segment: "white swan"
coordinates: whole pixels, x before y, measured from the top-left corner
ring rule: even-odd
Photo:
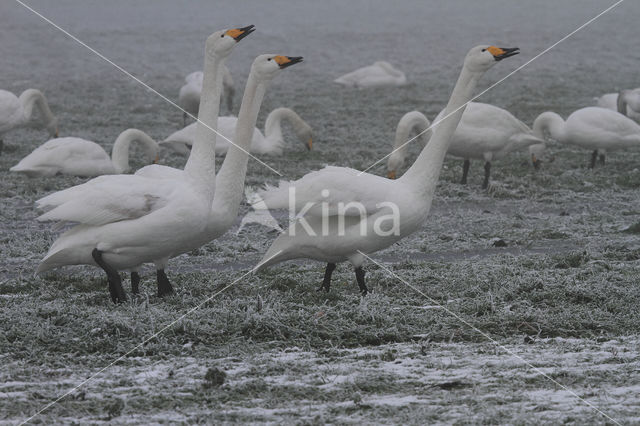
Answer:
[[[180,88],[178,100],[178,104],[185,110],[192,115],[197,116],[200,102],[200,97],[202,92],[203,78],[203,71],[196,71],[189,74],[185,77],[185,84]],[[235,93],[233,78],[226,64],[223,68],[222,95],[226,100],[228,110],[231,112],[233,107],[233,100]],[[183,112],[183,126],[186,125],[187,113]]]
[[[46,128],[49,133],[52,137],[58,137],[57,120],[50,110],[45,97],[39,90],[33,89],[27,89],[21,94],[19,98],[12,93],[5,90],[0,90],[0,153],[2,149],[3,139],[3,135],[10,130],[18,127],[31,126],[37,127],[40,125]],[[36,109],[39,114],[39,121],[35,115]]]
[[[282,133],[281,124],[282,120],[289,121],[292,125],[295,133],[300,141],[304,143],[308,150],[312,149],[312,129],[299,115],[289,108],[276,108],[267,116],[264,134],[257,128],[254,129],[250,148],[250,152],[260,154],[282,155],[285,142]],[[172,134],[159,144],[163,146],[168,146],[181,153],[189,153],[187,146],[192,146],[195,131],[195,122]],[[225,155],[229,148],[230,144],[228,140],[234,141],[237,122],[237,117],[218,117],[218,130],[225,138],[218,138],[216,142],[216,155]]]
[[[405,85],[407,81],[405,74],[401,71],[393,67],[389,62],[383,61],[377,61],[374,64],[360,68],[335,79],[334,82],[340,84],[351,87],[366,88],[374,87],[397,86]]]
[[[489,104],[472,102],[467,105],[462,118],[451,139],[447,154],[464,159],[461,183],[466,184],[471,159],[485,160],[485,178],[483,184],[483,189],[488,187],[491,166],[491,162],[505,157],[508,153],[538,144],[543,144],[544,140],[534,136],[530,128],[507,111],[501,108]],[[406,149],[395,150],[407,141],[396,138],[394,145],[394,151],[387,161],[388,177],[393,178],[404,161]],[[428,129],[430,124],[427,118],[417,111],[413,111],[413,123],[419,123],[422,129]],[[444,109],[435,119],[433,129],[437,128],[438,123],[444,116]],[[532,157],[534,165],[539,165],[539,159]],[[428,139],[430,130],[425,133]]]
[[[617,112],[608,109],[597,107],[588,107],[577,110],[570,115],[565,122],[561,116],[553,112],[545,112],[539,115],[534,121],[533,130],[537,137],[551,139],[561,143],[573,145],[592,150],[591,167],[595,166],[596,158],[600,153],[600,160],[603,165],[606,152],[616,150],[630,148],[640,148],[640,125],[629,118]]]
[[[354,267],[357,282],[362,293],[367,293],[362,266],[367,255],[387,247],[417,230],[427,218],[442,166],[451,138],[464,112],[464,106],[471,98],[477,82],[484,73],[499,60],[517,54],[519,49],[503,49],[492,46],[477,46],[468,52],[462,70],[445,111],[450,116],[439,125],[431,139],[411,168],[399,179],[393,180],[343,167],[329,167],[308,174],[296,181],[282,184],[277,188],[268,188],[260,194],[262,201],[255,208],[289,208],[290,203],[296,206],[296,219],[288,230],[281,234],[273,243],[258,265],[257,270],[289,259],[307,258],[328,262],[322,287],[328,291],[335,262],[350,261]]]
[[[630,90],[623,90],[618,93],[609,93],[597,98],[597,106],[620,112],[621,113],[634,120],[640,122],[640,88]]]
[[[253,31],[253,26],[216,32],[209,36],[205,45],[205,73],[196,140],[180,180],[173,180],[170,189],[168,183],[137,175],[114,175],[95,178],[88,182],[50,195],[38,201],[39,208],[53,208],[37,219],[75,222],[80,223],[56,239],[35,273],[66,265],[85,264],[100,266],[107,274],[112,301],[117,302],[126,300],[118,270],[132,270],[132,286],[135,293],[139,277],[136,270],[143,263],[154,262],[157,270],[158,294],[162,296],[174,292],[164,270],[169,258],[196,248],[192,243],[199,239],[206,228],[210,214],[215,185],[215,132],[219,110],[222,79],[221,67],[237,42]]]
[[[74,137],[67,137],[52,139],[40,146],[14,166],[10,168],[10,171],[21,173],[30,177],[37,176],[53,176],[59,173],[69,175],[92,177],[107,174],[117,174],[126,173],[130,170],[129,161],[129,149],[132,142],[141,143],[149,162],[158,162],[158,144],[145,133],[136,129],[127,129],[119,135],[113,146],[111,158],[101,146],[94,142]]]

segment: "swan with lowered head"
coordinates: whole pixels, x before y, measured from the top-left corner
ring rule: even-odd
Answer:
[[[101,146],[94,142],[74,137],[67,137],[52,139],[39,147],[10,169],[10,171],[21,173],[30,177],[39,176],[53,176],[57,174],[61,174],[90,177],[108,174],[117,174],[126,173],[130,170],[129,161],[129,149],[132,142],[140,143],[143,147],[146,156],[150,162],[158,163],[158,144],[144,132],[136,129],[127,129],[120,134],[114,144],[111,158]]]
[[[622,114],[640,123],[640,88],[629,90],[623,90],[618,93],[609,93],[597,98],[597,106],[620,112]]]
[[[448,117],[436,129],[430,141],[410,169],[399,179],[393,180],[343,167],[328,167],[308,174],[296,181],[281,184],[278,188],[268,188],[260,193],[261,201],[254,207],[274,209],[296,207],[296,218],[290,227],[275,240],[256,268],[260,270],[282,261],[299,258],[308,258],[328,263],[321,289],[329,290],[331,276],[337,262],[349,261],[355,269],[356,280],[362,294],[368,291],[362,266],[368,255],[389,246],[419,229],[427,218],[443,162],[453,134],[463,114],[466,104],[471,98],[478,80],[498,61],[517,54],[518,48],[504,49],[493,46],[477,46],[470,50],[466,57],[459,77],[445,111]]]
[[[467,106],[460,122],[451,139],[447,154],[464,159],[461,183],[466,184],[471,159],[485,160],[485,178],[482,187],[487,189],[490,177],[491,161],[503,158],[509,153],[537,144],[543,144],[544,141],[534,136],[530,128],[507,111],[501,108],[485,103],[470,102]],[[400,148],[406,141],[396,138],[393,152],[388,161],[388,177],[393,178],[404,161],[406,154],[404,147]],[[420,122],[421,128],[429,129],[430,124],[427,118],[416,110],[407,114],[416,113],[414,122]],[[444,116],[444,110],[435,118],[433,128],[435,129]],[[532,156],[533,163],[537,166],[540,160]],[[425,132],[428,141],[430,129]]]
[[[5,90],[0,90],[0,152],[1,152],[3,141],[2,136],[10,130],[18,127],[31,126],[37,127],[44,126],[52,137],[58,137],[57,120],[52,113],[44,96],[39,90],[33,89],[27,89],[18,97],[12,93]],[[37,110],[39,114],[39,120],[34,116]]]
[[[237,43],[253,31],[253,25],[243,28],[219,31],[208,37],[205,46],[204,80],[196,139],[184,171],[175,171],[182,174],[182,179],[173,181],[172,188],[157,179],[136,175],[114,175],[95,178],[86,183],[44,197],[37,202],[40,208],[51,209],[37,219],[79,223],[61,235],[52,245],[35,273],[39,273],[65,265],[87,264],[101,267],[107,274],[112,301],[116,303],[126,300],[118,270],[132,270],[132,287],[135,293],[139,279],[138,269],[143,263],[152,262],[156,265],[159,297],[170,294],[173,289],[164,271],[169,258],[196,248],[192,243],[201,237],[208,223],[215,186],[215,132],[219,110],[222,79],[222,66]]]
[[[566,121],[560,116],[553,112],[544,112],[535,119],[533,127],[534,134],[540,138],[551,139],[563,144],[575,145],[586,149],[593,150],[590,167],[594,168],[598,154],[603,165],[606,152],[616,150],[631,148],[640,148],[640,125],[629,118],[617,112],[608,109],[597,107],[586,107],[578,110],[569,115]]]
[[[406,84],[407,80],[405,74],[401,71],[393,67],[389,62],[383,61],[377,61],[374,64],[360,68],[335,79],[334,82],[340,84],[350,87],[365,88],[378,87],[401,86]]]
[[[197,116],[199,107],[203,84],[203,71],[195,71],[185,77],[185,84],[181,87],[179,92],[178,103],[186,112],[183,112],[183,126],[186,126],[187,113]],[[233,100],[235,93],[233,78],[226,64],[223,68],[222,95],[226,100],[228,110],[231,112],[233,107]]]
[[[312,129],[299,115],[289,108],[275,108],[266,118],[264,134],[257,128],[254,129],[250,149],[250,153],[276,155],[282,155],[285,144],[280,123],[284,120],[292,123],[293,129],[299,140],[303,142],[308,149],[312,150]],[[238,117],[219,117],[218,124],[218,131],[226,138],[218,138],[216,144],[216,155],[226,155],[230,145],[229,140],[234,141]],[[181,153],[189,153],[187,146],[192,146],[195,131],[195,123],[194,123],[172,134],[159,144],[163,146],[168,146]]]

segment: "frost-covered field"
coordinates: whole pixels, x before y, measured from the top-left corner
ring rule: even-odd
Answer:
[[[155,296],[155,274],[150,267],[143,273],[142,295],[121,306],[111,305],[102,271],[85,267],[66,268],[39,278],[32,273],[58,233],[35,221],[34,199],[84,180],[66,177],[26,179],[7,170],[46,139],[42,131],[20,130],[6,135],[0,166],[0,420],[11,424],[25,419],[93,375],[93,379],[33,420],[43,422],[227,422],[343,423],[354,422],[449,423],[601,423],[612,422],[576,398],[571,391],[621,423],[639,423],[640,241],[640,150],[610,154],[604,167],[587,168],[590,152],[552,145],[553,160],[534,172],[524,152],[494,163],[490,191],[481,191],[483,165],[473,162],[467,187],[459,184],[461,160],[447,159],[429,220],[421,231],[373,257],[430,298],[426,299],[374,264],[365,265],[371,294],[360,299],[350,266],[338,266],[331,294],[316,293],[325,265],[308,262],[283,263],[260,274],[245,276],[276,236],[266,228],[251,224],[236,235],[240,221],[224,238],[171,261],[168,271],[178,293],[162,301]],[[285,2],[211,5],[195,2],[181,8],[168,2],[86,4],[68,1],[33,3],[36,8],[163,93],[175,98],[184,74],[201,67],[202,41],[211,31],[231,25],[256,24],[258,31],[236,48],[229,62],[240,93],[251,59],[264,51],[305,56],[305,63],[280,75],[265,98],[258,125],[274,107],[291,106],[314,128],[314,152],[292,141],[283,158],[261,158],[290,180],[330,163],[364,169],[389,151],[395,124],[404,112],[418,108],[432,118],[448,98],[462,56],[471,45],[486,41],[521,47],[521,58],[492,70],[482,82],[486,87],[606,7],[606,1],[537,2],[515,8],[500,1],[402,4],[359,2],[323,6]],[[17,92],[29,87],[42,88],[60,120],[60,134],[91,138],[109,149],[118,132],[136,126],[159,140],[179,127],[181,114],[16,4],[0,3],[0,58],[0,87]],[[637,85],[638,54],[633,31],[638,4],[624,4],[480,99],[508,109],[530,125],[537,114],[548,109],[564,114],[591,104],[595,95]],[[411,84],[401,89],[345,90],[329,82],[338,75],[378,59],[387,59],[405,71]],[[247,183],[254,188],[280,178],[256,162],[250,162]],[[236,280],[232,286],[141,347],[141,342]],[[181,167],[185,158],[164,151],[162,163]],[[445,30],[454,26],[460,34],[448,38]],[[384,164],[372,170],[383,175]],[[420,146],[410,147],[414,159]]]

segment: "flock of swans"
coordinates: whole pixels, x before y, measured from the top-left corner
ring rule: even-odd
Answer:
[[[112,158],[96,143],[73,137],[57,138],[57,122],[40,91],[29,89],[19,97],[0,90],[0,135],[14,127],[41,124],[55,137],[31,153],[10,170],[32,176],[51,176],[58,173],[82,176],[98,176],[86,182],[43,197],[35,205],[44,212],[37,220],[75,224],[54,242],[36,270],[36,274],[67,265],[95,265],[105,271],[113,303],[127,300],[119,271],[130,271],[132,293],[139,293],[140,268],[149,262],[155,265],[159,297],[175,291],[165,272],[169,259],[192,250],[220,237],[235,223],[243,197],[249,152],[282,155],[284,144],[280,121],[289,120],[298,139],[312,149],[311,127],[290,108],[277,108],[267,117],[264,134],[255,127],[260,107],[270,83],[282,70],[302,61],[301,57],[266,54],[258,56],[251,66],[238,117],[219,117],[221,100],[224,95],[231,110],[234,84],[225,63],[238,43],[254,31],[253,26],[213,32],[206,40],[204,71],[190,74],[180,91],[179,104],[190,114],[198,114],[198,121],[170,135],[159,144],[140,130],[130,128],[121,133],[114,144]],[[471,158],[485,161],[484,188],[489,184],[491,162],[517,150],[529,148],[534,166],[538,167],[547,141],[552,140],[593,150],[592,165],[608,151],[640,145],[640,126],[631,119],[640,117],[640,90],[608,94],[597,101],[600,106],[580,109],[564,120],[552,111],[541,114],[531,128],[502,108],[470,101],[479,80],[495,64],[519,53],[519,48],[473,47],[464,59],[460,74],[447,105],[431,123],[420,111],[411,111],[400,119],[387,165],[387,178],[344,167],[329,166],[277,187],[265,186],[252,206],[256,209],[290,209],[293,200],[297,214],[288,228],[276,238],[254,271],[291,259],[306,258],[327,263],[321,290],[329,291],[331,276],[338,262],[351,262],[361,294],[368,293],[363,266],[368,256],[419,230],[428,215],[446,153],[464,160],[462,183],[466,183]],[[388,84],[404,84],[406,78],[388,63],[378,62],[335,80],[356,87],[378,86],[389,75]],[[157,163],[160,144],[189,155],[184,170],[152,163],[129,175],[129,147],[133,141],[141,144],[150,162]],[[416,161],[398,178],[407,156],[406,141],[416,131],[425,145]],[[217,176],[215,172],[215,155],[226,155]],[[383,220],[393,214],[398,222]],[[354,203],[359,207],[354,209],[341,208]],[[37,108],[40,120],[33,115]]]

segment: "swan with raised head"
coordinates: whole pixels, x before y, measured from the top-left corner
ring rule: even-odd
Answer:
[[[351,87],[364,88],[378,87],[399,86],[405,85],[407,81],[405,74],[401,71],[392,66],[389,62],[383,61],[377,61],[374,64],[360,68],[335,79],[334,82],[340,84]]]
[[[39,90],[33,89],[26,89],[19,97],[8,91],[4,90],[0,90],[0,153],[3,145],[3,135],[7,132],[15,128],[29,126],[46,128],[49,133],[52,137],[58,137],[57,120],[50,110],[45,97]]]
[[[252,136],[250,153],[274,155],[282,155],[285,144],[281,126],[282,120],[290,122],[294,131],[299,140],[310,150],[312,149],[312,129],[299,115],[289,108],[275,108],[266,118],[264,134],[256,127]],[[229,140],[234,141],[238,117],[219,117],[218,124],[218,130],[224,137],[218,138],[216,142],[216,155],[226,155],[230,145]],[[163,146],[168,146],[180,153],[189,153],[187,146],[192,145],[195,134],[195,122],[172,134],[159,144]]]
[[[629,90],[623,90],[618,93],[609,93],[597,98],[597,106],[612,110],[617,111],[638,122],[640,122],[640,88]]]
[[[466,184],[471,159],[483,160],[485,173],[483,188],[488,188],[492,161],[501,159],[511,152],[519,150],[537,144],[544,144],[543,140],[534,136],[530,128],[507,111],[501,108],[489,104],[470,102],[467,106],[460,122],[451,139],[447,154],[464,159],[461,183]],[[393,178],[404,161],[406,150],[400,147],[406,142],[396,138],[392,155],[388,158],[388,177]],[[421,128],[429,128],[430,124],[427,118],[421,113],[415,111],[407,114],[416,113],[414,122],[420,122]],[[444,116],[444,110],[435,118],[433,128],[435,129]],[[540,160],[532,154],[532,161],[535,166],[539,165]]]
[[[565,120],[555,112],[544,112],[535,119],[533,127],[534,134],[540,138],[551,139],[563,144],[568,144],[591,150],[593,150],[590,167],[594,167],[599,153],[600,155],[600,162],[604,164],[606,152],[631,148],[640,148],[640,125],[629,118],[615,111],[598,107],[587,107],[575,111]]]
[[[203,71],[196,71],[189,74],[185,77],[185,84],[181,87],[179,92],[178,103],[186,112],[183,112],[183,126],[185,126],[188,115],[187,113],[197,116],[199,107],[203,84]],[[228,111],[231,112],[233,107],[233,100],[235,93],[233,78],[226,64],[223,68],[222,95],[226,100]]]
[[[40,208],[51,210],[39,217],[40,221],[51,220],[78,223],[55,241],[37,269],[36,274],[65,265],[87,264],[101,267],[107,274],[111,296],[114,303],[126,300],[118,270],[132,270],[132,287],[135,293],[139,278],[137,270],[142,263],[152,262],[156,265],[159,297],[172,293],[173,289],[164,271],[169,258],[196,248],[193,243],[200,238],[208,224],[215,187],[215,133],[219,111],[222,80],[222,66],[237,43],[253,31],[253,25],[243,28],[219,31],[208,37],[205,46],[205,72],[196,139],[184,171],[174,171],[181,174],[182,180],[173,180],[171,186],[157,179],[136,175],[114,175],[95,178],[88,182],[47,196],[37,202]]]
[[[10,168],[10,171],[21,173],[30,177],[39,176],[53,176],[57,174],[61,174],[90,177],[108,174],[119,174],[126,173],[130,170],[129,161],[129,149],[132,142],[141,144],[149,162],[158,162],[158,144],[145,133],[137,129],[127,129],[120,134],[114,143],[111,158],[101,146],[94,142],[74,137],[67,137],[52,139],[40,146],[14,166]]]
[[[331,276],[337,262],[349,261],[353,266],[360,291],[365,295],[368,291],[362,266],[368,255],[389,246],[419,229],[427,218],[445,156],[452,136],[463,114],[466,104],[471,98],[477,83],[484,73],[499,61],[517,54],[518,48],[504,49],[493,46],[477,46],[470,50],[466,56],[461,72],[445,111],[448,118],[438,125],[430,141],[409,170],[399,179],[393,180],[344,167],[329,167],[307,174],[297,181],[281,183],[278,188],[267,188],[259,194],[262,200],[254,207],[274,209],[295,207],[295,219],[290,227],[275,240],[256,268],[260,270],[282,261],[299,258],[308,258],[328,263],[321,289],[329,291]]]

